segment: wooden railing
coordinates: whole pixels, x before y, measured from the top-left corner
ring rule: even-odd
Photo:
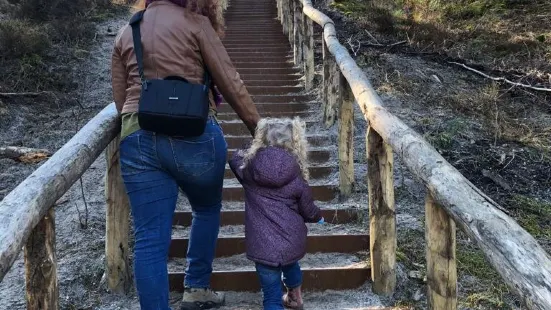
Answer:
[[[339,154],[340,188],[342,195],[350,194],[353,181],[353,101],[358,105],[369,125],[367,136],[368,180],[370,223],[370,242],[373,288],[376,293],[388,295],[394,292],[396,284],[396,226],[393,181],[393,153],[399,155],[405,165],[417,179],[423,182],[429,192],[426,198],[426,247],[428,294],[429,305],[433,309],[456,309],[457,299],[456,244],[456,225],[475,242],[504,280],[522,299],[529,309],[551,309],[551,262],[548,255],[530,234],[523,229],[511,218],[501,211],[501,207],[485,195],[454,168],[423,138],[384,108],[382,101],[373,88],[365,75],[338,40],[334,24],[331,19],[313,7],[310,0],[276,0],[278,5],[278,16],[293,48],[295,64],[304,70],[305,84],[309,89],[313,87],[314,73],[314,53],[313,22],[323,27],[323,79],[322,92],[324,121],[328,127],[338,120],[339,124]]]
[[[55,223],[54,204],[61,198],[92,164],[111,142],[106,153],[108,170],[106,185],[107,203],[106,270],[109,287],[115,291],[123,291],[131,287],[128,265],[128,237],[129,225],[120,225],[129,222],[129,209],[121,179],[118,155],[118,140],[117,136],[120,131],[120,119],[113,103],[94,117],[69,141],[49,159],[6,196],[0,203],[0,282],[13,264],[23,247],[24,251],[27,309],[38,309],[47,310],[58,309],[57,266],[55,248]]]
[[[429,306],[434,309],[456,309],[457,295],[455,248],[456,224],[481,248],[490,262],[514,291],[522,298],[529,309],[551,309],[551,262],[549,257],[532,236],[520,227],[515,221],[499,210],[499,206],[480,191],[439,155],[424,139],[386,110],[364,74],[337,39],[332,20],[315,9],[308,0],[277,0],[279,17],[293,46],[296,64],[304,68],[305,84],[308,89],[314,88],[314,54],[313,21],[323,27],[323,77],[324,119],[327,126],[339,121],[339,155],[340,189],[343,196],[350,195],[354,179],[353,156],[353,103],[357,102],[370,126],[367,133],[368,181],[370,217],[370,240],[373,288],[378,294],[392,294],[396,285],[396,223],[394,205],[393,168],[393,153],[399,154],[408,169],[425,184],[429,192],[426,199],[427,270]],[[127,292],[132,285],[128,261],[129,251],[128,243],[129,225],[129,208],[120,173],[118,138],[121,123],[112,103],[92,119],[67,143],[0,202],[0,281],[5,277],[23,247],[25,256],[26,296],[28,309],[58,309],[57,267],[55,248],[55,218],[53,206],[83,174],[105,149],[107,164],[106,187],[107,210],[106,215],[106,276],[109,289],[114,292]]]

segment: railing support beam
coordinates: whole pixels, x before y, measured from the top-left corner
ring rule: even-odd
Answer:
[[[341,198],[347,198],[352,192],[355,179],[354,174],[354,98],[351,90],[343,75],[339,73],[340,83],[339,92],[341,96],[339,111],[339,140],[338,144],[339,152],[339,185]]]
[[[313,89],[314,84],[313,86],[315,71],[314,45],[313,21],[307,16],[303,14],[303,25],[304,33],[303,44],[304,66],[305,86],[306,91]]]
[[[457,279],[456,256],[456,227],[455,223],[441,207],[437,204],[429,193],[426,197],[426,201],[425,205],[426,209],[426,243],[427,275],[428,289],[427,296],[429,309],[440,310],[457,310]]]
[[[121,136],[117,136],[108,146],[106,150],[107,170],[105,188],[105,193],[107,201],[106,206],[106,236],[105,240],[106,262],[106,277],[109,290],[115,293],[128,293],[132,287],[131,274],[129,264],[129,250],[130,214],[129,201],[125,189],[121,174],[119,145]]]
[[[57,274],[57,264],[55,248],[55,216],[54,209],[52,207],[32,231],[28,240],[24,248],[25,268],[26,296],[27,309],[56,310],[59,308],[59,296]]]
[[[370,251],[372,271],[373,291],[378,294],[388,296],[394,292],[396,285],[396,249],[397,245],[396,234],[396,221],[393,180],[393,153],[391,147],[383,141],[382,137],[371,127],[369,126],[367,136],[368,181],[369,203],[370,233]]]
[[[322,88],[323,96],[324,123],[327,128],[331,127],[335,121],[337,109],[339,106],[339,102],[342,98],[339,92],[340,88],[340,76],[338,67],[334,57],[329,51],[325,42],[322,38],[323,52],[323,90]]]

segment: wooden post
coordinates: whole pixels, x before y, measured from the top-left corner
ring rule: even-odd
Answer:
[[[354,177],[354,98],[351,90],[345,78],[342,74],[339,74],[340,82],[340,95],[339,128],[339,186],[342,199],[345,198],[351,194],[355,178]]]
[[[105,245],[106,257],[106,275],[108,287],[112,292],[119,293],[128,293],[132,284],[128,260],[129,252],[129,246],[128,242],[130,229],[130,223],[129,219],[130,215],[128,198],[125,189],[121,174],[119,146],[120,136],[117,136],[106,148],[107,171],[106,178],[105,191],[107,203],[106,218],[106,241]]]
[[[277,10],[278,12],[277,17],[280,22],[282,21],[281,6],[281,4],[282,0],[277,0]]]
[[[288,39],[291,45],[291,47],[294,51],[294,17],[295,7],[294,9],[297,0],[289,0],[288,3]]]
[[[323,98],[324,102],[323,104],[324,110],[324,121],[327,128],[331,127],[335,121],[337,107],[339,106],[338,101],[340,97],[339,91],[340,85],[340,80],[338,68],[335,58],[328,50],[325,40],[322,38],[323,52],[323,90],[324,94]]]
[[[368,182],[369,202],[370,232],[370,249],[373,285],[373,291],[378,294],[383,295],[390,295],[394,292],[396,285],[396,220],[394,199],[393,176],[393,153],[391,147],[383,141],[382,137],[370,126],[367,135]]]
[[[312,90],[313,86],[315,68],[314,57],[314,40],[313,21],[307,16],[303,14],[303,25],[304,33],[303,46],[304,64],[305,86],[305,90]]]
[[[27,309],[56,310],[59,308],[59,297],[57,275],[57,265],[55,249],[55,217],[54,208],[51,208],[41,221],[37,225],[33,230],[24,248],[26,291],[26,295]]]
[[[456,256],[456,227],[455,223],[448,215],[445,210],[437,204],[429,193],[426,197],[426,231],[426,243],[427,275],[428,289],[427,296],[429,309],[442,310],[457,310],[457,279]]]
[[[280,0],[280,6],[281,16],[281,20],[283,32],[285,35],[286,31],[286,12],[285,10],[286,0]]]
[[[303,63],[303,49],[302,51],[304,37],[303,24],[302,20],[303,16],[302,11],[302,5],[300,1],[295,1],[294,10],[294,46],[293,50],[294,54],[294,61],[296,66],[301,67]]]
[[[283,34],[287,34],[287,9],[289,5],[286,3],[290,0],[280,0],[281,2],[281,8],[278,9],[281,11],[281,25],[283,29]]]

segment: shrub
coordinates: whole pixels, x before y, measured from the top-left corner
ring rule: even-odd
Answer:
[[[17,11],[18,17],[27,18],[36,21],[50,21],[56,19],[72,19],[81,16],[86,16],[88,17],[97,11],[111,8],[113,5],[110,0],[21,0],[19,3],[19,8]]]
[[[45,30],[41,27],[33,25],[25,21],[19,20],[4,20],[0,22],[0,57],[5,58],[19,58],[26,55],[43,55],[49,48],[51,44],[48,36]]]

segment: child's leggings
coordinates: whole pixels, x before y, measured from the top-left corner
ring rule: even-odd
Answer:
[[[281,279],[283,273],[283,282],[287,288],[292,289],[302,285],[302,274],[299,263],[298,262],[285,266],[275,267],[267,266],[256,262],[256,270],[260,280],[263,294],[263,310],[284,310],[282,299],[283,294],[282,291]]]

